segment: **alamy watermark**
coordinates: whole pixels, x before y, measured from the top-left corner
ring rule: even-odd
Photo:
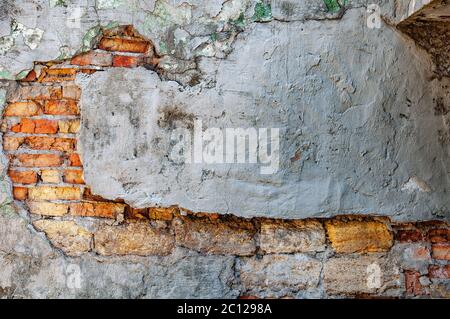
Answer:
[[[185,128],[178,128],[172,131],[171,140],[173,146],[170,155],[170,159],[176,163],[197,164],[260,164],[260,174],[275,174],[279,168],[280,136],[279,128],[227,128],[223,129],[219,128],[208,128],[203,131],[203,124],[201,120],[195,120],[194,125],[193,132]]]

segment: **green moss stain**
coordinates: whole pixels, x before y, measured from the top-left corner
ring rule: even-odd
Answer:
[[[246,24],[245,20],[244,13],[241,13],[237,19],[232,20],[228,21],[230,22],[230,24],[243,29],[244,27],[245,29]]]
[[[348,4],[348,0],[323,0],[327,9],[328,13],[329,12],[335,13],[340,11],[342,7],[346,6]]]
[[[164,41],[160,41],[159,44],[159,54],[162,55],[167,55],[168,53],[168,49],[167,45]]]
[[[271,6],[272,5],[261,2],[259,2],[255,4],[254,13],[252,17],[252,20],[256,22],[262,22],[271,21],[272,19],[272,15]]]
[[[66,0],[51,0],[49,1],[50,7],[67,7],[68,5]]]

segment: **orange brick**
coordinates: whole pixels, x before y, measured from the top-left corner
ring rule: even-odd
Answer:
[[[126,39],[115,37],[103,37],[100,42],[99,47],[100,49],[110,51],[127,52],[142,53],[146,53],[150,46],[150,42],[138,39]]]
[[[127,56],[122,56],[118,55],[120,56],[114,56],[113,61],[113,66],[116,67],[136,67],[139,63],[141,59],[139,57]]]
[[[13,151],[18,149],[23,143],[25,138],[23,137],[17,137],[5,136],[3,139],[3,149],[6,151]]]
[[[29,148],[37,150],[52,150],[64,152],[70,152],[74,150],[76,146],[76,139],[70,138],[58,138],[38,136],[29,136],[25,138],[25,143]]]
[[[43,119],[35,119],[37,120],[27,118],[23,118],[19,124],[15,125],[10,130],[17,133],[28,133],[51,134],[55,134],[58,129],[58,123],[55,121]]]
[[[84,184],[83,171],[81,170],[66,170],[64,173],[64,182],[74,184]]]
[[[28,195],[28,199],[37,201],[44,200],[77,200],[81,199],[82,193],[80,188],[74,187],[64,187],[42,186],[33,187],[29,188]]]
[[[173,215],[178,211],[177,209],[172,207],[167,208],[151,207],[153,208],[149,208],[149,210],[148,214],[151,219],[164,220],[165,220],[169,221],[173,219]]]
[[[69,164],[70,166],[81,167],[82,165],[82,163],[79,155],[75,153],[71,154],[70,153],[69,160]]]
[[[422,294],[422,287],[420,283],[420,273],[414,270],[409,270],[405,271],[405,279],[406,291],[408,295],[412,295],[416,296]]]
[[[14,92],[9,98],[9,102],[19,102],[25,100],[39,100],[58,99],[62,99],[62,87],[54,87],[45,85],[39,85],[37,86],[26,86],[20,87],[14,91]]]
[[[119,213],[123,213],[125,208],[125,204],[103,202],[95,203],[85,202],[80,203],[76,203],[70,204],[70,214],[76,216],[96,217],[111,218],[115,218]]]
[[[68,68],[56,68],[54,69],[49,69],[45,70],[45,74],[42,80],[42,82],[54,82],[73,81],[75,78],[77,70],[76,69]]]
[[[25,167],[47,167],[60,166],[63,162],[61,156],[54,154],[18,154],[16,157],[19,165]]]
[[[440,243],[449,242],[450,240],[450,229],[433,229],[431,230],[430,230],[428,235],[431,242],[434,243]]]
[[[111,66],[112,64],[112,54],[90,51],[89,52],[80,54],[71,59],[71,64],[75,65],[84,66],[90,65],[101,66]]]
[[[8,104],[4,113],[4,116],[34,116],[39,114],[40,113],[40,109],[38,104],[34,102],[15,102],[17,103],[12,103]]]
[[[77,115],[79,114],[79,110],[77,104],[77,102],[73,100],[50,100],[45,102],[44,107],[44,112],[45,114],[54,115]]]
[[[450,260],[450,244],[435,244],[433,245],[432,246],[432,257],[435,259],[446,260]]]
[[[8,174],[11,179],[13,183],[24,184],[33,184],[37,182],[37,173],[33,171],[21,171],[11,170],[7,172],[9,173]]]
[[[19,200],[23,200],[27,199],[28,192],[28,188],[22,187],[13,187],[13,195],[14,199]]]

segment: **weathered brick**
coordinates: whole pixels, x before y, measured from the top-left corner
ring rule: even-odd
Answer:
[[[68,183],[77,184],[84,184],[83,170],[65,170],[64,173],[64,182]]]
[[[13,195],[14,199],[19,200],[23,200],[27,199],[28,193],[28,188],[22,187],[13,187]]]
[[[37,75],[35,70],[34,69],[29,72],[28,73],[24,78],[19,81],[23,82],[32,82],[37,80]]]
[[[80,125],[80,121],[78,120],[69,120],[65,121],[60,121],[58,122],[59,130],[60,133],[76,133],[79,131]]]
[[[123,213],[126,205],[120,203],[98,202],[82,202],[80,203],[74,203],[70,204],[70,214],[76,216],[96,217],[109,218],[116,218],[118,214]]]
[[[68,204],[59,203],[45,202],[32,201],[28,201],[27,204],[31,213],[39,215],[54,216],[62,216],[68,213]]]
[[[131,56],[124,56],[118,55],[113,57],[113,66],[116,67],[135,67],[139,65],[139,63],[143,60],[139,57]]]
[[[424,236],[420,230],[414,229],[407,229],[405,230],[398,230],[396,234],[396,239],[400,242],[415,242],[422,241],[424,240]]]
[[[449,242],[450,240],[450,229],[431,229],[428,234],[429,240],[433,243],[442,243]]]
[[[75,153],[73,153],[69,155],[69,165],[72,166],[77,167],[81,167],[82,165],[81,159],[79,155]]]
[[[450,260],[450,244],[433,244],[432,247],[432,257],[435,259],[446,260]]]
[[[158,220],[162,220],[171,221],[176,213],[178,212],[178,208],[174,207],[169,207],[165,208],[161,207],[153,207],[148,209],[148,214],[149,218]]]
[[[37,173],[33,171],[24,171],[10,170],[9,169],[8,174],[11,179],[13,183],[24,184],[33,184],[37,182]]]
[[[54,246],[62,250],[66,254],[70,256],[78,256],[91,250],[92,234],[86,229],[78,225],[72,221],[41,220],[40,220],[33,222],[33,224],[39,231],[43,231]]]
[[[221,254],[231,254],[244,256],[253,255],[256,249],[254,238],[256,231],[252,223],[242,220],[229,219],[227,220],[213,221],[203,218],[180,217],[174,221],[174,226],[177,244],[184,247],[206,253]]]
[[[385,223],[374,220],[341,220],[337,218],[325,222],[328,237],[334,250],[339,253],[372,252],[387,251],[393,244],[393,235]]]
[[[75,85],[67,85],[63,87],[62,92],[62,98],[64,99],[75,100],[79,100],[81,96],[81,88]]]
[[[75,65],[84,66],[90,65],[107,67],[112,65],[112,55],[108,53],[89,51],[90,52],[83,53],[76,56],[71,60],[71,64]]]
[[[29,188],[28,195],[29,200],[37,200],[35,201],[44,200],[77,200],[81,199],[81,195],[82,193],[80,188],[74,187],[64,187],[42,186],[33,187]]]
[[[146,53],[150,47],[150,42],[138,39],[127,39],[115,37],[103,37],[100,41],[99,45],[99,49],[110,51],[127,52],[142,53]]]
[[[19,124],[14,125],[10,130],[17,133],[27,133],[48,134],[55,134],[58,129],[58,125],[57,121],[55,121],[44,119],[35,119],[23,118]]]
[[[322,265],[319,260],[300,254],[289,255],[281,254],[274,254],[272,255],[265,255],[261,258],[255,257],[245,257],[240,259],[237,268],[241,282],[246,292],[251,294],[255,294],[260,297],[279,297],[284,296],[291,291],[295,293],[301,290],[311,289],[316,288],[320,280]]]
[[[25,138],[25,143],[30,149],[39,150],[51,150],[65,152],[71,152],[75,150],[76,144],[76,139],[72,138],[66,138],[38,136],[29,136]]]
[[[3,149],[6,151],[13,151],[18,149],[23,143],[25,139],[24,137],[18,137],[4,136],[3,139]]]
[[[44,103],[44,112],[45,114],[54,115],[79,115],[79,110],[77,104],[77,102],[73,100],[49,100]]]
[[[171,253],[174,247],[174,238],[167,229],[158,229],[145,222],[138,222],[115,226],[104,225],[94,234],[95,246],[96,252],[102,255],[138,255],[142,256],[153,255],[167,255]]]
[[[4,116],[34,116],[40,114],[41,112],[40,108],[38,104],[30,101],[31,102],[17,102],[8,104],[4,112]]]
[[[323,282],[326,292],[331,295],[356,295],[361,294],[396,295],[396,290],[400,290],[401,277],[399,268],[393,259],[387,257],[379,254],[373,254],[371,255],[362,255],[350,257],[340,257],[330,258],[324,265],[323,273],[324,275]]]
[[[56,184],[61,182],[60,172],[56,170],[41,170],[40,175],[40,177],[43,183],[47,183]]]
[[[46,70],[42,72],[45,73],[41,81],[44,82],[55,82],[72,81],[74,80],[77,72],[77,70],[72,68],[56,68],[54,69],[46,69]]]
[[[420,281],[420,274],[418,271],[412,270],[407,270],[404,272],[405,278],[406,293],[409,295],[415,296],[420,295],[423,293],[423,289],[421,284]]]
[[[62,87],[56,87],[44,85],[39,85],[37,86],[26,86],[20,87],[14,91],[12,95],[8,97],[8,101],[13,102],[17,102],[25,100],[39,100],[58,99],[62,99]],[[26,115],[29,116],[31,115]]]
[[[63,159],[59,155],[53,154],[19,154],[14,157],[17,161],[19,166],[28,167],[48,167],[59,166],[63,163]]]
[[[290,253],[301,252],[322,251],[325,247],[325,231],[320,222],[310,220],[286,221],[281,221],[265,220],[261,222],[260,246],[263,251],[267,253]]]
[[[450,265],[430,265],[428,269],[429,275],[430,278],[445,279],[446,279],[450,278]]]

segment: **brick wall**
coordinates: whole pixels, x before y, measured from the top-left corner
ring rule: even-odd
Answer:
[[[9,159],[9,176],[13,184],[13,195],[17,202],[28,210],[35,229],[44,233],[54,246],[68,256],[80,256],[84,254],[114,255],[167,256],[179,247],[209,255],[231,255],[237,257],[235,280],[240,283],[242,297],[356,296],[429,297],[450,297],[449,286],[450,263],[449,224],[442,222],[417,222],[398,224],[382,217],[342,216],[330,219],[280,220],[259,218],[247,219],[210,213],[193,213],[178,207],[134,209],[121,201],[108,201],[92,193],[84,182],[82,162],[77,151],[77,135],[80,125],[80,112],[78,102],[81,92],[74,82],[77,73],[90,74],[115,67],[146,67],[158,71],[158,59],[151,42],[143,38],[130,27],[126,26],[110,30],[105,30],[95,49],[65,61],[35,62],[35,68],[18,85],[14,93],[9,96],[2,123],[3,148]]]

